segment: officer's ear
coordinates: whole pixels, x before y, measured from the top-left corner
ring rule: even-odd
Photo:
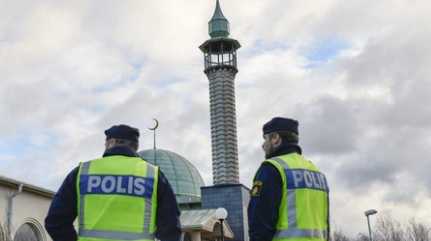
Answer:
[[[115,140],[112,138],[108,138],[110,139],[106,139],[105,144],[105,149],[109,149],[113,147],[115,144]]]
[[[135,152],[137,152],[139,148],[139,142],[132,142],[131,145],[132,150]]]
[[[279,133],[274,133],[276,132],[272,133],[271,132],[270,141],[273,147],[277,147],[281,145],[282,141],[282,139]]]

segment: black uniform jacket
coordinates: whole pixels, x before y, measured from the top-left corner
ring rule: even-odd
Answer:
[[[70,172],[54,197],[45,220],[45,227],[53,241],[77,241],[77,234],[73,226],[73,222],[77,216],[77,201],[76,184],[79,168],[77,167]],[[156,237],[162,241],[178,241],[181,234],[179,218],[180,213],[177,204],[173,191],[171,187],[163,173],[159,170],[159,178],[157,190],[157,226]],[[133,156],[137,156],[135,152],[125,147],[115,147],[105,151],[103,157],[115,155]]]

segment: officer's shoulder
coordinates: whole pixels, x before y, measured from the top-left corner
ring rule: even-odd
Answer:
[[[314,171],[319,171],[319,169],[315,163],[309,159],[303,158],[303,159],[308,167],[310,169]]]
[[[260,168],[259,166],[259,170],[261,169],[265,171],[278,171],[277,168],[277,164],[278,166],[277,162],[271,159],[267,159],[262,162]]]
[[[142,168],[143,168],[147,169],[147,173],[148,173],[149,169],[153,172],[150,173],[154,173],[151,175],[157,175],[160,179],[160,168],[156,165],[153,164],[146,160],[141,157],[137,156],[136,158],[137,158],[141,161],[137,163]]]
[[[259,169],[268,170],[268,169],[272,169],[276,170],[276,168],[272,163],[267,160],[265,160],[265,161],[261,163],[261,165]]]
[[[274,166],[270,163],[265,161],[263,161],[258,168],[256,174],[261,174],[259,173],[265,172],[272,167]]]
[[[268,162],[262,162],[257,172],[251,191],[250,190],[251,197],[259,197],[261,194],[263,188],[272,188],[274,182],[279,178],[281,183],[281,178],[279,173],[275,166]]]
[[[141,160],[142,160],[142,164],[144,164],[150,167],[154,168],[158,168],[158,166],[146,160],[139,156],[135,157],[138,158]]]
[[[256,174],[257,179],[262,179],[262,181],[265,179],[273,179],[269,177],[274,177],[279,176],[279,172],[277,168],[272,164],[268,162],[262,162],[257,172],[257,176]]]
[[[80,166],[82,164],[80,164],[74,168],[70,171],[69,175],[73,176],[77,176],[79,172]]]
[[[158,166],[147,161],[144,161],[148,164],[147,165],[155,169],[159,169],[159,167]]]

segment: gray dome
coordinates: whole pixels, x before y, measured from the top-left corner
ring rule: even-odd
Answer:
[[[155,154],[153,149],[138,152],[139,156],[145,160],[159,167],[166,177],[172,187],[177,199],[177,203],[189,203],[200,202],[201,196],[200,187],[204,185],[203,179],[198,171],[193,164],[179,154],[167,150],[157,149]]]

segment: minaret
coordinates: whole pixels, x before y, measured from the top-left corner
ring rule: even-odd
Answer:
[[[202,44],[199,49],[204,53],[205,73],[209,80],[210,105],[212,152],[213,178],[213,186],[201,187],[201,204],[203,209],[216,209],[223,206],[228,212],[228,216],[226,220],[234,233],[234,237],[232,241],[249,241],[248,230],[247,211],[247,207],[250,200],[250,190],[245,186],[239,182],[238,153],[237,148],[235,97],[235,89],[234,84],[235,76],[238,71],[236,50],[241,47],[238,41],[229,37],[229,22],[224,16],[221,10],[219,1],[217,0],[215,12],[209,23],[209,34],[211,38]]]
[[[204,55],[204,59],[205,67],[204,72],[207,76],[209,80],[211,128],[212,151],[213,185],[226,184],[239,184],[239,178],[238,155],[237,140],[235,98],[235,89],[234,82],[236,73],[238,72],[236,50],[241,47],[238,41],[229,37],[229,22],[224,16],[221,10],[219,1],[217,0],[215,12],[209,23],[209,34],[211,38],[202,44],[200,48]]]

